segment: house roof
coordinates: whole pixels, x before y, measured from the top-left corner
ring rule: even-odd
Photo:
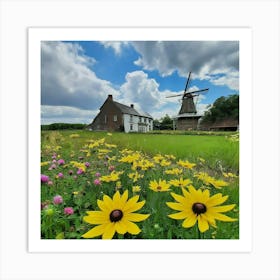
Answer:
[[[152,118],[153,117],[149,114],[145,112],[140,112],[129,106],[119,103],[115,101],[113,101],[116,106],[120,109],[122,113],[127,114],[139,116],[144,117]]]

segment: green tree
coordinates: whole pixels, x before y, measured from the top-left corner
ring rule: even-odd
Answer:
[[[239,118],[239,95],[235,94],[236,95],[230,95],[226,97],[223,96],[217,99],[210,108],[206,111],[202,120],[202,124],[205,123],[213,123],[219,121],[231,119],[229,120],[238,120]]]
[[[173,129],[173,121],[167,113],[165,116],[160,119],[160,129],[164,130],[168,130]]]

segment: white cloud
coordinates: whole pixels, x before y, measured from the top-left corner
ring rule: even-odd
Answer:
[[[146,70],[156,70],[163,76],[167,76],[176,71],[182,76],[187,76],[189,71],[193,72],[193,78],[208,79],[212,82],[220,83],[231,88],[237,89],[238,83],[236,83],[236,79],[238,79],[239,63],[239,45],[238,41],[183,41],[177,42],[173,41],[151,42],[142,41],[132,43],[134,47],[140,56],[134,63]],[[218,81],[214,79],[211,79],[211,75],[222,74],[226,76],[223,80]]]
[[[166,96],[171,96],[181,94],[183,94],[183,91],[177,92],[173,92],[168,90],[160,91],[159,86],[155,79],[150,79],[145,72],[141,71],[135,71],[126,74],[126,82],[120,87],[121,97],[116,101],[127,105],[134,104],[136,109],[138,108],[139,110],[150,113],[154,118],[160,118],[167,114],[170,116],[174,116],[177,115],[180,109],[182,96],[178,96],[173,98],[166,98]],[[200,105],[201,101],[206,97],[202,95],[198,95],[197,97],[194,97],[194,101],[201,112],[206,105]],[[198,87],[194,86],[190,88],[189,87],[189,91],[198,90]]]
[[[112,48],[114,51],[116,55],[120,55],[122,52],[123,47],[128,46],[129,44],[128,42],[122,41],[101,41],[103,42],[99,42],[104,45],[105,48]]]
[[[165,93],[159,91],[159,84],[153,79],[149,79],[147,74],[142,71],[135,71],[133,72],[127,73],[125,78],[126,82],[120,87],[120,91],[122,95],[121,101],[124,103],[132,103],[139,107],[143,111],[149,112],[154,110],[160,107],[164,103]]]
[[[89,57],[85,55],[82,48],[78,44],[58,42],[49,42],[46,41],[41,44],[42,63],[41,68],[41,101],[42,105],[67,106],[83,109],[95,109],[101,105],[109,94],[113,94],[114,96],[118,96],[118,92],[113,88],[110,82],[98,78],[95,74],[89,67],[91,65],[95,62],[94,58]]]
[[[77,108],[65,106],[41,106],[41,123],[44,124],[49,124],[57,122],[66,123],[82,123],[87,124],[91,123],[93,119],[98,112],[98,110],[82,110]]]

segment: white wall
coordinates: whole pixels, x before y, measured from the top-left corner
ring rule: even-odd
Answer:
[[[131,132],[138,132],[139,130],[139,125],[138,127],[139,120],[139,116],[132,116],[132,119],[131,116],[132,115],[126,114],[123,115],[124,125],[124,130],[126,133]],[[150,124],[148,118],[146,118],[146,121],[148,125],[146,128],[146,131],[150,131],[153,130],[153,121],[151,120]],[[142,122],[144,122],[144,117],[142,117]],[[132,131],[131,128],[131,124],[132,126]]]

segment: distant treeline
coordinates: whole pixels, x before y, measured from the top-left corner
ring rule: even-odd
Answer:
[[[45,125],[41,125],[41,130],[74,130],[85,129],[87,125],[85,124],[80,124],[62,123],[52,123],[54,124]]]

